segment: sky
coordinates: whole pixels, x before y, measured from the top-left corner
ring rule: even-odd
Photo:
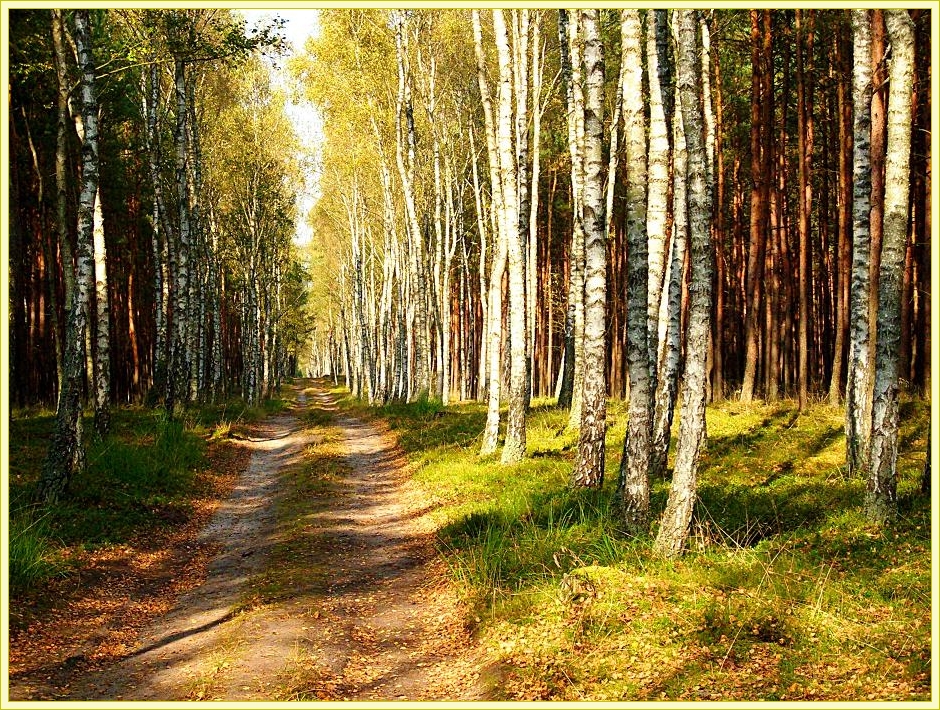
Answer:
[[[294,242],[301,247],[310,243],[313,235],[306,216],[313,206],[318,193],[318,176],[315,158],[316,148],[323,140],[322,120],[315,108],[307,102],[290,101],[286,107],[286,112],[302,142],[310,147],[300,158],[305,168],[305,188],[298,200],[298,215]],[[292,47],[290,54],[302,52],[307,38],[319,34],[318,11],[314,9],[266,10],[241,10],[249,27],[277,15],[286,21],[284,32]],[[291,95],[287,82],[284,59],[278,62],[279,70],[272,69],[273,80]]]

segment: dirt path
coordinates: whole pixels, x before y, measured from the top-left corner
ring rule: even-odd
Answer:
[[[344,454],[343,474],[321,495],[312,497],[302,521],[277,519],[277,501],[288,493],[290,479],[283,474],[310,456],[320,437],[298,418],[307,405],[331,411],[333,403],[321,388],[300,393],[297,410],[268,419],[262,432],[248,443],[255,449],[246,472],[201,537],[221,545],[222,552],[211,562],[205,584],[180,598],[174,609],[145,630],[133,652],[117,664],[72,686],[71,699],[158,700],[305,700],[328,699],[385,700],[408,699],[466,700],[483,698],[477,668],[478,653],[472,649],[457,600],[434,551],[432,531],[420,492],[409,483],[392,437],[363,422],[336,412],[335,422]],[[275,599],[253,604],[254,591],[277,562],[271,552],[286,541],[297,546],[296,571],[275,570],[290,581]]]

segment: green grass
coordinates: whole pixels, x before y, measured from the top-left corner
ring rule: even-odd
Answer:
[[[563,431],[568,415],[547,401],[535,402],[528,423],[528,459],[503,467],[498,456],[478,457],[486,410],[478,403],[393,405],[368,410],[347,398],[341,406],[387,420],[415,466],[414,476],[437,506],[439,549],[466,594],[469,617],[480,620],[476,632],[491,656],[493,692],[501,699],[622,700],[689,699],[926,699],[930,688],[930,508],[918,489],[929,423],[929,403],[913,400],[902,403],[899,466],[900,517],[885,528],[874,527],[863,518],[864,481],[847,478],[844,462],[843,410],[818,403],[800,415],[792,402],[746,405],[730,401],[708,407],[709,440],[701,462],[699,492],[687,555],[673,563],[656,558],[651,549],[652,535],[668,494],[668,480],[652,480],[651,503],[654,521],[650,534],[631,538],[621,530],[615,486],[626,421],[624,402],[610,402],[605,486],[599,491],[573,491],[568,486],[577,434]]]
[[[15,594],[35,588],[51,577],[68,573],[72,568],[71,552],[122,544],[149,531],[185,523],[192,513],[193,500],[208,495],[212,484],[205,470],[207,441],[226,437],[232,426],[256,421],[287,406],[282,399],[251,409],[233,400],[218,405],[191,407],[179,418],[170,421],[163,410],[123,406],[112,411],[112,435],[102,442],[88,435],[86,443],[87,468],[71,481],[68,494],[52,506],[37,507],[32,502],[54,422],[54,413],[47,410],[13,411],[10,421],[10,490],[10,585]],[[90,414],[83,419],[86,433],[93,431]]]

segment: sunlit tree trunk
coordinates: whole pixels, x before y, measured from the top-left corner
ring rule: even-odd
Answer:
[[[885,183],[884,231],[881,256],[871,437],[870,468],[865,506],[866,514],[871,521],[882,522],[894,517],[897,512],[898,409],[901,291],[901,282],[907,239],[911,129],[912,118],[911,92],[913,80],[914,46],[913,22],[906,10],[884,10],[884,16],[892,52],[889,69],[888,125]]]
[[[690,298],[682,407],[673,481],[654,546],[657,553],[669,557],[680,554],[687,538],[696,496],[699,455],[705,436],[705,411],[707,380],[706,359],[709,333],[712,289],[712,253],[709,228],[710,206],[706,190],[702,110],[698,69],[697,11],[679,10],[679,35],[677,69],[677,92],[682,98],[681,111],[688,149],[689,207],[691,254]]]
[[[797,76],[799,183],[799,312],[797,385],[800,411],[808,407],[810,368],[809,355],[812,282],[810,251],[812,202],[812,159],[814,138],[813,133],[813,45],[812,10],[807,23],[802,10],[796,10]]]
[[[659,352],[659,372],[655,401],[650,459],[650,477],[666,476],[668,454],[674,411],[678,390],[678,380],[681,358],[681,325],[683,276],[685,269],[688,235],[687,194],[687,151],[681,112],[682,97],[677,94],[675,101],[674,139],[673,194],[674,213],[670,257],[666,272],[666,289],[659,312],[658,330]]]
[[[505,235],[507,246],[510,300],[513,306],[509,310],[510,332],[510,360],[509,405],[506,434],[501,460],[505,464],[519,461],[525,456],[526,442],[526,409],[528,401],[528,370],[526,352],[525,265],[524,257],[525,237],[520,228],[518,208],[518,184],[516,168],[517,152],[513,144],[513,70],[507,30],[502,10],[493,10],[494,31],[499,63],[500,86],[497,130],[500,176],[502,186]]]
[[[846,462],[849,475],[867,474],[869,410],[866,405],[868,401],[870,334],[869,308],[870,276],[871,158],[870,154],[872,78],[871,55],[871,26],[868,10],[852,10],[853,50],[853,189],[852,202],[853,208],[852,280],[850,299],[850,337],[847,370],[846,401]]]
[[[511,46],[513,89],[515,99],[514,132],[517,178],[518,229],[521,241],[523,278],[523,290],[525,294],[525,335],[524,360],[526,369],[525,408],[528,408],[531,395],[531,360],[530,327],[534,316],[531,307],[533,295],[529,290],[528,264],[529,260],[530,226],[529,147],[529,114],[528,107],[529,85],[529,50],[530,18],[528,9],[513,9],[510,14],[512,42]]]
[[[658,335],[659,309],[662,296],[666,262],[666,228],[669,179],[669,141],[660,76],[660,63],[667,61],[666,57],[660,57],[657,39],[659,33],[658,25],[667,21],[666,10],[647,10],[646,52],[649,95],[650,124],[649,129],[646,229],[648,245],[648,282],[647,321],[648,356],[650,368],[650,392],[657,390],[659,340]]]
[[[482,329],[478,362],[478,371],[477,398],[482,401],[487,397],[488,377],[487,371],[488,361],[488,337],[489,315],[488,282],[486,274],[487,268],[487,222],[478,171],[477,150],[474,135],[473,125],[468,126],[471,170],[477,228],[480,241],[479,250],[478,273],[480,304]]]
[[[396,40],[399,80],[396,120],[397,145],[396,155],[406,212],[406,216],[410,239],[410,295],[414,310],[414,352],[412,390],[409,399],[415,399],[430,394],[428,317],[425,294],[426,286],[423,277],[426,271],[424,267],[426,260],[424,239],[418,216],[413,186],[414,150],[415,142],[410,73],[407,58],[407,30],[400,21],[396,27]],[[408,153],[407,165],[405,160],[406,141]]]
[[[561,47],[561,67],[562,81],[565,87],[568,118],[568,143],[571,162],[572,234],[569,256],[569,275],[568,306],[565,325],[564,364],[561,389],[558,400],[560,406],[569,407],[568,429],[580,428],[583,385],[584,282],[585,236],[583,230],[583,150],[584,136],[581,43],[578,16],[569,17],[567,11],[559,9],[559,40]]]
[[[492,101],[487,81],[482,42],[482,31],[478,10],[473,10],[472,17],[478,82],[484,113],[484,122],[487,144],[491,189],[491,216],[493,220],[495,242],[489,281],[488,308],[488,320],[484,336],[487,340],[487,349],[489,360],[487,364],[487,416],[480,453],[486,455],[495,452],[498,442],[500,415],[500,374],[502,335],[502,284],[507,258],[507,247],[503,203],[503,191],[499,171],[499,156],[496,139],[496,130],[492,107]]]
[[[649,501],[650,428],[651,424],[650,373],[648,342],[648,253],[646,223],[646,125],[641,102],[630,100],[624,106],[626,187],[626,225],[629,256],[627,266],[627,358],[630,385],[629,414],[620,468],[619,483],[623,504],[624,519],[628,529],[644,532],[648,524]],[[642,53],[640,16],[637,10],[623,10],[621,14],[621,40],[624,47],[622,60],[625,66],[623,96],[628,97],[640,96],[642,92]]]
[[[111,371],[110,362],[110,314],[107,269],[107,252],[105,242],[100,192],[100,188],[95,192],[93,213],[94,217],[93,242],[94,266],[94,281],[96,316],[94,362],[95,413],[94,423],[97,436],[102,439],[108,435],[110,428]]]
[[[597,10],[581,10],[581,22],[584,38],[584,64],[586,92],[584,112],[585,134],[584,208],[585,260],[585,328],[583,348],[584,368],[582,411],[578,450],[572,481],[574,487],[601,487],[604,477],[606,418],[605,338],[606,324],[606,243],[605,200],[602,182],[603,154],[603,123],[604,53],[598,25]]]
[[[539,184],[541,168],[540,157],[541,118],[543,113],[542,100],[542,75],[544,64],[544,49],[541,38],[541,13],[536,11],[532,25],[531,63],[532,85],[532,167],[527,250],[527,331],[528,350],[530,361],[530,395],[535,392],[535,382],[533,362],[536,350],[536,333],[538,284],[538,236]]]
[[[765,140],[769,133],[769,127],[764,125],[765,112],[761,110],[773,81],[766,64],[766,50],[771,40],[769,33],[761,33],[759,10],[750,9],[752,78],[751,85],[751,120],[750,133],[752,189],[751,193],[750,232],[746,277],[747,281],[746,295],[748,299],[745,309],[745,368],[742,382],[741,401],[750,402],[753,398],[757,372],[759,320],[761,297],[764,290],[763,279],[766,243],[766,233],[769,216],[769,199],[770,175],[769,146]]]

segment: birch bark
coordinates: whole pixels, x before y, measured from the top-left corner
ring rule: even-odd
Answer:
[[[679,54],[677,65],[677,94],[682,96],[681,112],[688,149],[689,206],[691,253],[690,302],[682,409],[673,481],[654,546],[657,553],[670,558],[680,554],[687,538],[697,492],[697,474],[699,455],[705,436],[705,408],[707,381],[706,362],[711,310],[713,258],[709,229],[710,207],[706,183],[702,107],[698,72],[697,11],[679,10]]]
[[[910,154],[912,113],[911,102],[914,56],[914,24],[906,10],[884,10],[884,17],[892,52],[889,69],[888,123],[885,176],[884,225],[881,255],[872,414],[870,467],[865,505],[866,515],[870,520],[881,523],[897,515],[897,482],[899,361],[901,318],[901,286],[907,238]]]
[[[870,226],[871,200],[871,99],[872,95],[871,28],[868,10],[852,10],[853,50],[853,195],[852,204],[853,216],[852,267],[850,301],[850,337],[847,370],[846,401],[846,464],[850,475],[867,475],[867,463],[869,451],[868,434],[871,418],[867,405],[870,380],[870,322],[869,318],[871,242]]]
[[[626,226],[629,255],[627,269],[627,358],[630,384],[628,421],[620,467],[618,486],[622,497],[624,519],[628,529],[644,531],[648,525],[649,503],[650,429],[651,425],[650,396],[650,371],[648,341],[648,261],[646,199],[647,168],[646,161],[646,124],[641,102],[631,101],[624,107],[626,183],[627,187]],[[624,46],[624,96],[639,96],[642,92],[642,61],[640,16],[638,10],[622,10],[621,15],[621,41]]]
[[[602,183],[603,153],[603,116],[604,58],[598,23],[597,10],[581,10],[581,20],[584,36],[584,66],[586,79],[585,124],[584,224],[585,244],[585,309],[583,406],[577,458],[571,484],[576,487],[601,487],[604,479],[606,418],[605,338],[606,324],[606,241],[605,198]]]
[[[500,80],[497,129],[500,176],[502,186],[505,235],[507,247],[509,279],[509,295],[512,306],[509,310],[510,332],[510,364],[509,405],[506,434],[501,460],[505,464],[517,462],[524,458],[526,446],[526,409],[528,401],[528,371],[526,349],[525,263],[524,259],[525,239],[520,227],[518,196],[519,188],[516,163],[518,152],[513,140],[513,70],[507,30],[502,10],[493,10],[494,33],[499,61],[499,74]]]
[[[66,492],[73,477],[84,469],[86,461],[84,451],[81,398],[84,364],[83,352],[88,324],[86,319],[90,302],[94,266],[93,255],[94,204],[98,188],[98,108],[95,81],[95,64],[92,50],[89,14],[87,10],[75,10],[74,15],[74,34],[80,73],[81,115],[84,127],[82,146],[81,187],[79,198],[76,261],[76,281],[74,293],[67,316],[66,332],[67,336],[64,370],[64,385],[60,391],[54,430],[42,469],[38,490],[38,498],[45,503],[54,502]],[[53,14],[53,30],[58,52],[63,47],[61,17]],[[63,50],[58,59],[65,60]]]

